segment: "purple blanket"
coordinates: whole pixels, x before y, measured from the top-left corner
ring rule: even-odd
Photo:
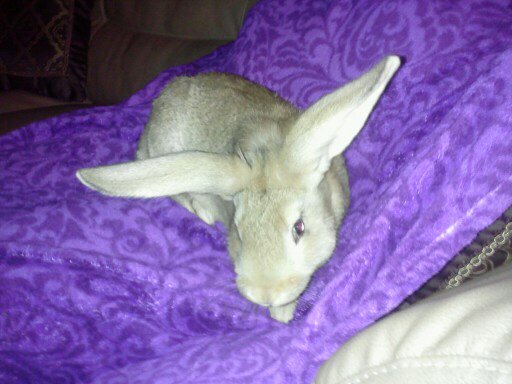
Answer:
[[[115,106],[88,109],[33,124],[0,138],[0,383],[310,383],[319,365],[350,337],[393,309],[440,268],[481,229],[502,213],[512,202],[512,2],[504,0],[416,1],[264,0],[253,8],[237,41],[190,65],[169,69],[126,102]],[[173,76],[214,70],[240,74],[272,89],[301,108],[357,76],[391,52],[405,60],[360,135],[346,153],[353,198],[333,259],[318,272],[300,301],[296,319],[287,326],[271,320],[266,311],[251,304],[237,294],[222,227],[211,228],[169,199],[135,200],[105,197],[82,186],[73,175],[78,168],[132,159],[137,140],[147,120],[153,98]]]

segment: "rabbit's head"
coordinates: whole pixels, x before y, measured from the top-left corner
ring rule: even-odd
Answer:
[[[112,196],[145,197],[169,196],[185,193],[214,194],[234,203],[234,214],[229,224],[229,246],[237,277],[237,285],[241,294],[251,301],[264,306],[283,306],[295,300],[305,289],[314,271],[330,257],[336,244],[337,231],[348,202],[348,184],[341,154],[362,128],[375,104],[400,64],[400,60],[395,56],[389,56],[359,78],[319,100],[283,127],[277,127],[270,146],[260,145],[266,138],[258,138],[260,144],[241,149],[238,153],[225,155],[192,151],[176,153],[160,157],[126,163],[79,170],[76,176],[88,187]]]
[[[254,303],[265,306],[282,306],[295,300],[305,288],[313,272],[330,257],[335,245],[337,229],[341,217],[340,204],[336,208],[331,201],[333,196],[339,198],[340,202],[348,197],[339,193],[335,185],[331,190],[328,184],[308,189],[299,184],[284,185],[274,185],[264,189],[254,188],[245,189],[235,196],[234,201],[236,207],[234,221],[230,235],[230,252],[234,262],[237,275],[237,286],[242,295]]]

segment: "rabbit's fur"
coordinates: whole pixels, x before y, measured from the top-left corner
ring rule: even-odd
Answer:
[[[342,153],[361,129],[378,99],[400,64],[397,56],[388,56],[364,75],[318,101],[303,112],[265,88],[233,75],[214,73],[175,78],[154,102],[150,119],[140,139],[135,162],[79,170],[76,175],[86,186],[106,194],[115,196],[142,197],[170,196],[210,225],[219,220],[228,228],[229,253],[234,264],[239,292],[252,302],[268,307],[273,318],[287,323],[293,316],[297,299],[306,287],[314,271],[328,260],[334,250],[338,230],[349,203],[349,184]]]

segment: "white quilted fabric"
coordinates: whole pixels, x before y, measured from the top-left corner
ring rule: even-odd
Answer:
[[[361,383],[384,384],[435,384],[439,383],[462,384],[488,384],[495,383],[512,384],[512,265],[508,265],[457,288],[433,296],[404,310],[381,320],[353,338],[336,352],[319,370],[315,384],[357,384]]]

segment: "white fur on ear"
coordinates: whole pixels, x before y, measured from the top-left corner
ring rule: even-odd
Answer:
[[[237,157],[199,152],[182,152],[180,153],[154,158],[100,167],[81,169],[76,174],[77,178],[86,186],[107,195],[116,196],[145,198],[174,195],[187,192],[204,193],[209,193],[221,195],[231,195],[243,189],[250,179],[250,167]]]
[[[388,56],[363,75],[330,94],[323,97],[303,112],[290,131],[285,140],[281,154],[282,162],[286,164],[293,173],[306,175],[308,186],[318,185],[324,174],[329,168],[332,158],[340,154],[347,148],[363,127],[373,108],[389,82],[400,65],[400,59],[396,56]]]

